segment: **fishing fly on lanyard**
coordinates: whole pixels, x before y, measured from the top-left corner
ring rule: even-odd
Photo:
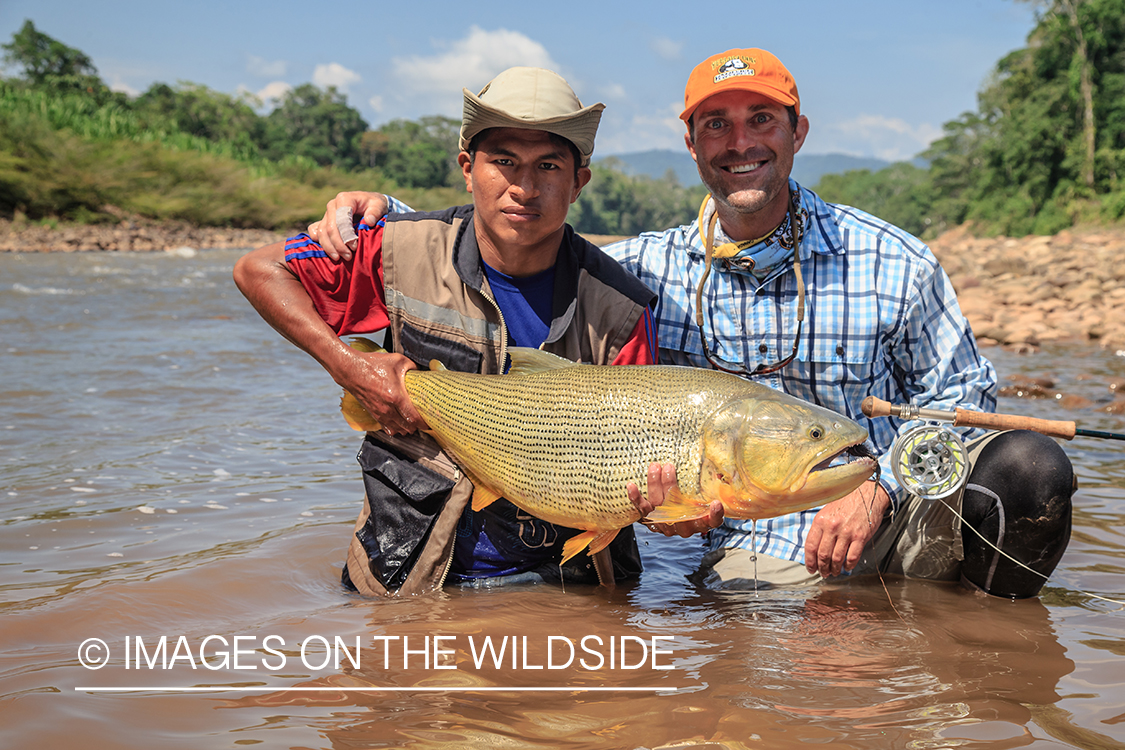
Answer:
[[[797,329],[792,350],[788,356],[773,365],[759,364],[752,372],[744,368],[731,369],[720,364],[710,353],[704,328],[704,317],[702,300],[704,285],[710,273],[712,261],[718,251],[718,257],[731,257],[761,240],[752,240],[735,243],[726,243],[716,250],[714,243],[715,228],[718,216],[717,211],[711,213],[709,220],[705,222],[705,215],[708,202],[714,199],[709,195],[704,198],[699,215],[699,226],[703,235],[705,251],[705,267],[696,292],[695,315],[704,356],[713,367],[726,373],[751,377],[775,373],[792,362],[798,351],[805,312],[805,289],[800,264],[799,252],[804,229],[802,217],[795,208],[792,193],[788,195],[788,215],[792,229],[793,255],[793,265],[797,280],[798,298]]]

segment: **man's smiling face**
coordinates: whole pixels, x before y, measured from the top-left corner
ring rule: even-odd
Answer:
[[[719,93],[704,100],[694,112],[691,133],[685,136],[688,148],[696,162],[700,176],[719,206],[720,214],[732,212],[744,215],[762,214],[766,232],[782,220],[788,202],[788,179],[792,168],[794,155],[800,148],[808,131],[808,120],[801,115],[794,130],[787,110],[783,105],[758,93],[735,90]]]

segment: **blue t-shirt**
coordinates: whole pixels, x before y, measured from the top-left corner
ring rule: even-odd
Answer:
[[[555,525],[536,518],[505,499],[499,499],[478,513],[466,508],[459,522],[450,577],[454,583],[473,579],[506,575],[532,570],[551,560],[558,559],[563,543],[580,531]],[[509,334],[509,343],[515,346],[537,348],[544,342],[551,325],[555,267],[529,277],[511,277],[483,264],[494,297],[503,314]]]
[[[555,270],[554,266],[530,277],[514,277],[506,275],[482,262],[493,295],[504,316],[509,335],[509,343],[515,346],[537,348],[544,342],[548,333],[551,319]]]

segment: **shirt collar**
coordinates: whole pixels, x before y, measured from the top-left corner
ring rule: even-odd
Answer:
[[[795,201],[804,217],[804,233],[801,244],[799,256],[803,262],[814,254],[830,256],[844,255],[845,248],[837,221],[828,204],[813,192],[801,186],[795,180],[789,179],[789,189],[796,192]],[[688,252],[702,260],[705,256],[703,233],[707,227],[700,227],[698,218],[692,225],[688,237]],[[715,259],[715,269],[720,272],[730,270],[725,263]],[[719,243],[719,227],[716,226],[716,244]],[[762,241],[767,241],[773,237],[774,233],[769,237]],[[783,228],[788,221],[787,219],[779,229]]]

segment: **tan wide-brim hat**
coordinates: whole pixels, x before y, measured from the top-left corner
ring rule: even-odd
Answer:
[[[506,127],[546,131],[567,139],[576,146],[582,158],[581,166],[588,166],[594,149],[594,142],[604,104],[599,103],[584,107],[567,82],[559,75],[546,69],[530,67],[513,67],[499,74],[476,95],[464,88],[463,119],[460,134],[460,148],[465,151],[473,137],[487,128]]]

